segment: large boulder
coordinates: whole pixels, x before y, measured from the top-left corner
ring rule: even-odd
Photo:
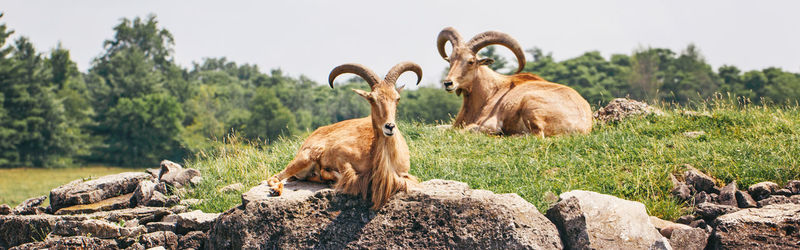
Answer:
[[[710,240],[712,246],[716,249],[797,249],[800,238],[800,205],[796,204],[788,203],[765,206],[762,208],[751,208],[720,216],[715,222],[716,226]]]
[[[0,244],[0,249],[3,249],[30,242],[44,240],[51,231],[59,219],[59,216],[47,215],[30,215],[26,216],[16,215],[0,216]]]
[[[160,165],[161,165],[161,170],[159,174],[159,180],[166,183],[171,185],[176,188],[180,188],[191,183],[192,178],[200,176],[200,172],[198,170],[190,168],[183,168],[181,165],[168,160],[163,160]]]
[[[575,190],[560,194],[560,201],[547,211],[547,216],[559,229],[565,248],[572,249],[646,249],[663,245],[666,239],[659,232],[651,222],[644,205],[638,202],[630,201],[607,195],[589,191]]]
[[[83,236],[75,236],[73,237],[53,238],[49,238],[43,241],[33,242],[10,248],[10,250],[23,249],[118,249],[117,241]]]
[[[432,180],[423,183],[417,188],[396,195],[378,211],[369,209],[372,204],[358,197],[339,193],[320,185],[317,191],[298,190],[292,183],[287,184],[282,195],[278,197],[270,197],[263,193],[258,200],[256,194],[242,195],[247,204],[230,210],[219,217],[208,234],[208,240],[205,247],[213,249],[269,248],[285,248],[289,249],[306,248],[416,248],[420,249],[433,248],[477,249],[486,248],[517,248],[562,249],[557,229],[534,206],[515,194],[496,194],[483,190],[471,190],[465,183],[439,180]],[[265,186],[252,189],[266,191]]]
[[[127,208],[130,206],[130,202],[132,194],[123,195],[106,199],[94,203],[88,204],[81,204],[62,208],[54,213],[58,215],[71,214],[79,214],[92,213],[100,211],[106,211]]]
[[[51,190],[50,195],[50,205],[53,211],[69,206],[94,203],[109,198],[123,194],[132,193],[137,187],[139,182],[151,178],[150,174],[142,172],[126,172],[118,174],[104,176],[96,179],[86,181],[78,180]]]

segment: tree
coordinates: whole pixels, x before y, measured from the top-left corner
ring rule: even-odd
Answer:
[[[180,137],[183,128],[181,124],[184,114],[176,98],[162,94],[152,94],[141,97],[135,98],[121,98],[117,104],[109,110],[103,123],[112,136],[107,136],[104,142],[108,146],[102,150],[102,157],[105,162],[128,166],[144,166],[157,164],[161,159],[181,160],[184,154],[181,144]]]
[[[251,101],[251,108],[250,106],[251,115],[244,129],[248,137],[270,140],[274,140],[280,136],[284,136],[291,135],[296,132],[297,127],[295,119],[292,113],[287,108],[283,106],[273,90],[262,87],[256,90],[256,94]]]

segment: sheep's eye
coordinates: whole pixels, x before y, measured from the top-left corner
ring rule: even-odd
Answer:
[[[473,60],[469,60],[468,63],[470,65],[472,65],[476,62]]]

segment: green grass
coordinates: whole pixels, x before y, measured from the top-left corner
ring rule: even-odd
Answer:
[[[552,199],[545,198],[551,193],[555,195],[574,189],[590,190],[644,203],[650,214],[666,219],[673,219],[691,212],[668,194],[671,187],[669,173],[682,173],[682,165],[687,163],[717,178],[723,184],[735,180],[743,187],[762,181],[773,181],[781,184],[800,177],[800,111],[798,106],[770,106],[742,105],[726,101],[695,104],[694,111],[707,112],[710,116],[683,116],[681,107],[663,106],[664,115],[650,115],[607,124],[596,123],[591,134],[554,137],[542,139],[532,136],[499,137],[448,130],[440,130],[430,125],[401,123],[400,128],[409,144],[411,157],[411,173],[423,180],[438,178],[467,182],[472,188],[485,189],[500,193],[517,193],[543,212],[551,205]],[[202,170],[205,180],[203,184],[188,195],[207,200],[198,206],[201,210],[219,212],[239,205],[239,193],[221,194],[217,189],[228,184],[242,182],[248,189],[284,167],[292,158],[306,136],[280,140],[270,145],[240,142],[236,137],[231,137],[225,142],[217,142],[214,152],[201,153],[186,165]],[[682,132],[704,130],[707,135],[696,138],[684,137]]]
[[[144,168],[130,168],[99,166],[87,166],[89,167],[48,169],[42,168],[24,168],[0,169],[0,204],[7,204],[13,207],[25,200],[29,198],[45,195],[49,195],[49,191],[52,189],[70,182],[77,179],[91,178],[124,172],[137,171],[144,171]],[[49,203],[48,199],[44,204],[46,207]]]

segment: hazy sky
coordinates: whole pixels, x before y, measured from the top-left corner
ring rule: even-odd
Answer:
[[[113,36],[112,28],[122,18],[144,17],[150,13],[156,14],[161,25],[175,36],[175,60],[186,68],[205,57],[226,57],[233,62],[257,64],[263,71],[278,67],[291,76],[305,75],[323,84],[332,68],[343,63],[354,62],[366,65],[382,76],[395,63],[406,60],[417,62],[422,66],[425,75],[423,83],[437,83],[448,64],[439,57],[435,47],[436,36],[443,27],[453,26],[467,39],[480,32],[494,30],[505,32],[516,38],[526,50],[535,46],[552,53],[559,60],[575,57],[587,51],[598,50],[606,57],[615,53],[629,53],[640,47],[665,47],[677,52],[694,42],[715,69],[724,64],[732,64],[746,70],[775,66],[797,73],[800,69],[800,1],[533,1],[304,1],[300,0],[284,1],[43,1],[35,0],[15,1],[1,0],[0,9],[6,15],[0,20],[16,31],[15,36],[23,35],[29,37],[40,51],[49,51],[60,41],[69,50],[82,71],[88,69],[92,59],[103,52],[102,43]],[[414,78],[405,74],[400,82],[411,82]],[[502,54],[510,57],[511,53],[502,48]]]

